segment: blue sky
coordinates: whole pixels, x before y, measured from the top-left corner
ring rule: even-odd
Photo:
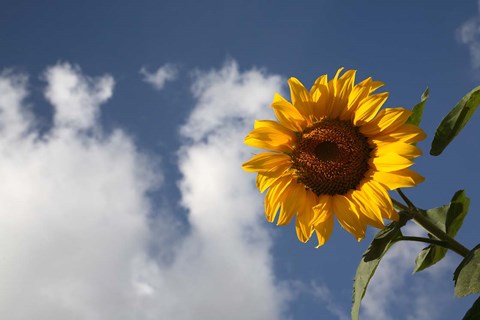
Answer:
[[[386,83],[390,97],[385,106],[412,108],[428,85],[430,92],[422,125],[429,138],[419,144],[425,155],[417,160],[414,169],[426,177],[424,184],[406,192],[419,207],[428,208],[446,204],[456,190],[464,189],[472,199],[470,213],[457,238],[470,248],[478,244],[479,178],[480,147],[478,143],[480,119],[476,114],[454,143],[438,158],[427,155],[436,126],[455,103],[480,82],[480,10],[476,1],[307,1],[303,2],[281,1],[103,1],[2,1],[0,13],[0,221],[0,280],[0,313],[11,319],[297,319],[349,319],[352,284],[358,261],[376,231],[372,228],[360,244],[337,224],[329,242],[321,249],[297,241],[293,226],[279,228],[264,221],[263,200],[254,187],[253,175],[243,172],[239,166],[255,151],[243,146],[243,138],[251,129],[254,119],[273,117],[269,104],[276,90],[287,96],[286,78],[295,76],[308,86],[321,74],[333,75],[340,66],[358,70],[358,80],[371,76]],[[452,254],[429,270],[411,276],[414,259],[421,246],[401,243],[382,262],[363,303],[362,319],[460,319],[475,298],[454,299],[452,273],[460,258]],[[410,234],[423,234],[413,226],[409,227]]]

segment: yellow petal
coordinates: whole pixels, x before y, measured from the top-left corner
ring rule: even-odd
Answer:
[[[333,206],[333,210],[341,226],[346,230],[356,237],[358,241],[359,241],[365,237],[366,225],[364,221],[359,218],[358,210],[359,208],[345,197],[346,196],[340,195],[335,195],[332,202]]]
[[[412,113],[412,111],[401,108],[386,108],[381,110],[378,114],[373,120],[366,123],[360,127],[360,132],[365,135],[372,136],[380,133],[381,132],[385,133],[394,131],[395,129],[404,124]]]
[[[370,93],[374,92],[374,91],[383,86],[385,84],[379,81],[372,81],[374,80],[370,77],[355,85],[359,87],[361,87],[368,88],[369,92]]]
[[[361,101],[362,101],[367,97],[370,92],[369,87],[364,87],[356,85],[352,90],[348,98],[348,102],[340,115],[340,119],[343,120],[353,120],[353,116]]]
[[[305,201],[303,209],[301,212],[298,212],[296,220],[296,231],[298,239],[302,242],[307,242],[313,234],[313,230],[312,221],[314,215],[313,212],[313,207],[318,203],[318,197],[313,193],[309,191],[306,191],[305,196]]]
[[[292,149],[296,138],[293,132],[275,121],[267,120],[256,120],[254,128],[245,138],[245,143],[250,146],[274,151],[285,152],[290,152]]]
[[[366,205],[374,206],[380,210],[381,218],[385,218],[393,220],[392,218],[396,217],[391,199],[384,187],[381,186],[377,181],[373,180],[369,180],[361,186],[361,190],[363,191],[363,195],[367,196],[367,200]]]
[[[408,187],[412,187],[424,181],[423,177],[412,170],[408,169],[403,169],[398,171],[386,172],[381,172],[377,171],[373,173],[372,178],[376,181],[383,185],[386,189],[393,190],[399,188]]]
[[[275,93],[273,102],[271,106],[274,110],[276,116],[280,123],[290,130],[298,132],[303,130],[307,126],[307,122],[303,115],[289,102],[277,93]]]
[[[292,181],[291,176],[283,176],[275,181],[275,182],[270,188],[267,192],[265,196],[265,211],[266,217],[269,222],[273,222],[281,205],[282,201],[285,196],[285,191],[288,187]]]
[[[292,103],[305,118],[307,118],[313,114],[312,108],[312,104],[313,100],[310,94],[302,83],[296,78],[293,77],[288,80],[288,82],[290,89]]]
[[[339,78],[338,82],[337,95],[341,97],[342,100],[347,100],[351,92],[354,87],[355,78],[356,74],[356,70],[348,70]]]
[[[280,153],[267,152],[263,152],[255,155],[248,161],[243,164],[242,167],[245,171],[252,172],[259,172],[270,171],[280,166],[284,166],[286,163],[291,165],[291,159],[288,155]]]
[[[256,186],[260,193],[261,192],[262,193],[273,184],[275,180],[279,178],[279,176],[268,176],[260,173],[258,174],[257,175],[256,182]]]
[[[328,82],[328,77],[327,75],[323,75],[319,77],[318,77],[314,83],[310,91],[310,95],[311,95],[313,101],[318,101],[322,93],[323,87],[324,89]]]
[[[338,79],[333,79],[329,84],[329,90],[331,94],[330,102],[330,106],[327,114],[330,118],[337,119],[345,110],[347,108],[349,96],[354,86],[354,82],[355,78],[356,70],[348,70]]]
[[[381,133],[372,138],[372,141],[379,140],[383,142],[388,142],[401,141],[405,143],[411,143],[420,141],[425,139],[426,135],[423,130],[416,126],[411,124],[404,124],[391,132]]]
[[[257,174],[256,185],[259,191],[262,193],[274,183],[276,179],[277,179],[288,174],[286,171],[291,168],[289,163],[285,163],[268,171],[261,171],[263,172]]]
[[[346,195],[350,201],[356,204],[357,208],[359,208],[360,219],[365,219],[366,223],[380,229],[384,227],[383,219],[380,208],[376,202],[369,198],[369,194],[365,188],[361,188],[360,190],[354,190],[350,195]]]
[[[282,204],[282,205],[277,223],[277,225],[285,225],[289,224],[294,215],[298,212],[302,210],[305,202],[306,196],[305,188],[302,184],[296,183],[291,183],[288,189],[285,190],[286,195]]]
[[[332,104],[332,98],[329,92],[329,90],[327,85],[319,85],[317,88],[318,94],[318,98],[315,102],[312,108],[313,116],[314,120],[318,120],[330,116],[331,102]]]
[[[385,85],[383,82],[379,81],[372,81],[370,85],[370,92],[376,91],[379,88]]]
[[[403,157],[408,158],[415,158],[422,155],[422,151],[415,146],[402,142],[390,142],[386,143],[379,143],[373,153],[377,157],[383,156],[391,153],[395,153]]]
[[[397,154],[393,153],[387,153],[389,154],[382,155],[378,157],[375,157],[370,160],[372,167],[379,171],[386,172],[397,171],[409,167],[414,163],[412,161]]]
[[[318,204],[313,207],[314,215],[313,219],[312,220],[312,225],[315,225],[320,224],[326,221],[329,217],[329,216],[332,212],[331,195],[320,195],[318,198]]]
[[[385,93],[375,94],[370,96],[361,101],[355,113],[353,121],[355,125],[361,125],[366,122],[371,121],[375,116],[388,97],[388,92],[383,92]]]
[[[318,244],[316,248],[318,248],[326,243],[330,237],[333,230],[334,224],[334,216],[333,214],[329,214],[327,219],[323,222],[315,227],[315,231],[317,236],[318,242]]]

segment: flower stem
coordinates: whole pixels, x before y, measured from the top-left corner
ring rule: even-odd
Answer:
[[[425,243],[432,244],[444,247],[448,249],[450,249],[448,246],[448,244],[446,242],[434,239],[426,238],[422,237],[410,236],[403,236],[399,238],[399,240],[412,241],[421,242]]]
[[[441,241],[446,243],[448,245],[444,247],[446,247],[452,250],[461,256],[466,257],[471,250],[468,249],[434,224],[423,215],[419,211],[418,209],[399,188],[396,190],[408,206],[406,207],[395,201],[395,205],[402,207],[410,214],[414,221],[424,228],[428,232],[435,237]]]

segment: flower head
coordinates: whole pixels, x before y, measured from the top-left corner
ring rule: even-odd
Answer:
[[[295,215],[298,240],[306,243],[315,231],[320,247],[330,238],[335,216],[341,226],[360,240],[365,236],[367,225],[384,228],[384,219],[398,220],[398,214],[394,209],[387,191],[402,187],[411,187],[423,181],[423,177],[408,168],[413,164],[412,159],[422,154],[420,150],[412,144],[425,138],[424,132],[417,126],[405,123],[412,112],[402,108],[388,108],[380,109],[388,97],[388,93],[372,93],[384,84],[368,78],[354,85],[356,70],[348,70],[341,77],[342,67],[329,82],[326,75],[320,76],[309,91],[295,78],[289,78],[291,103],[276,93],[273,100],[272,107],[278,120],[255,120],[254,129],[245,139],[245,144],[270,151],[257,154],[242,166],[246,171],[257,172],[257,187],[261,193],[267,190],[265,197],[265,212],[268,221],[272,222],[277,218],[277,225],[287,225]]]

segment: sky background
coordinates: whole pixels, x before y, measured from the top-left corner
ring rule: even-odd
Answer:
[[[461,97],[480,83],[480,15],[477,1],[149,1],[34,1],[0,0],[0,315],[7,320],[48,319],[184,320],[191,319],[349,319],[353,279],[359,260],[376,232],[372,227],[360,244],[337,224],[328,244],[317,250],[315,240],[303,245],[296,238],[294,226],[277,227],[266,222],[263,213],[263,197],[255,190],[253,174],[243,172],[240,165],[256,151],[243,145],[243,138],[252,128],[254,119],[273,118],[270,103],[276,90],[288,98],[287,79],[293,75],[309,87],[320,74],[334,75],[339,67],[358,70],[358,81],[370,76],[387,84],[383,89],[391,94],[386,106],[412,108],[427,86],[431,89],[421,126],[429,137],[419,144],[425,155],[417,159],[413,169],[427,178],[421,186],[405,191],[420,208],[432,208],[448,202],[457,189],[465,189],[471,200],[470,212],[457,238],[470,249],[479,242],[480,118],[476,113],[468,125],[439,158],[427,155],[436,126]],[[461,260],[453,253],[428,270],[412,275],[415,256],[422,245],[399,243],[384,257],[362,303],[362,319],[460,319],[477,297],[453,298],[452,272]],[[424,235],[414,226],[408,226],[406,233]]]

